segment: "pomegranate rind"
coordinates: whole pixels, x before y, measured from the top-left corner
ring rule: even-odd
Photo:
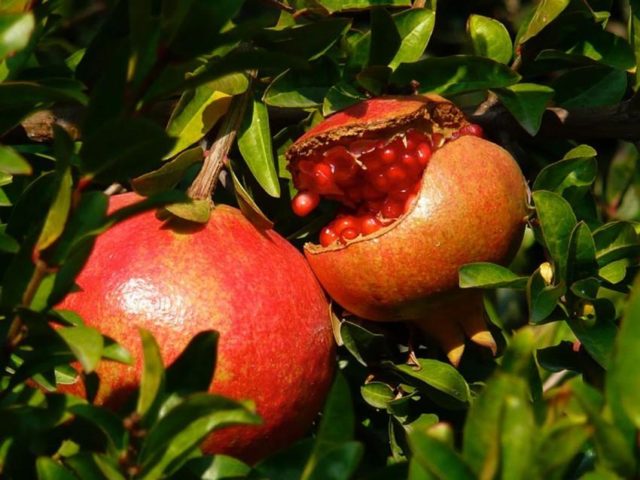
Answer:
[[[382,321],[405,320],[419,320],[446,295],[456,294],[459,268],[464,264],[482,261],[504,264],[511,259],[522,239],[527,212],[527,186],[518,165],[506,150],[486,140],[470,136],[464,136],[447,144],[434,153],[424,173],[418,198],[411,208],[392,225],[373,234],[341,245],[326,247],[310,244],[305,245],[305,255],[318,279],[330,296],[346,309],[363,318]]]
[[[56,308],[77,311],[87,323],[119,342],[132,353],[136,363],[130,366],[101,361],[97,369],[101,380],[95,403],[116,407],[124,402],[140,382],[143,358],[138,326],[151,331],[159,345],[166,365],[176,359],[193,335],[204,330],[214,329],[220,333],[215,378],[209,391],[239,400],[253,399],[264,424],[257,426],[240,426],[223,429],[208,437],[202,446],[205,452],[232,455],[252,463],[288,445],[305,434],[321,409],[333,377],[335,354],[327,300],[303,256],[274,230],[258,230],[235,208],[219,204],[214,210],[208,224],[184,230],[172,228],[158,219],[153,212],[141,213],[116,225],[98,238],[93,253],[76,281],[82,290],[71,294]],[[141,198],[133,194],[111,196],[110,211],[129,205]],[[60,387],[62,391],[84,396],[84,386],[79,383]]]
[[[404,131],[410,125],[422,124],[428,126],[433,132],[450,133],[468,124],[462,112],[452,103],[437,95],[426,95],[422,96],[389,96],[366,100],[334,114],[312,128],[297,140],[285,153],[289,162],[295,162],[298,158],[317,150],[346,140],[372,136],[382,132]]]

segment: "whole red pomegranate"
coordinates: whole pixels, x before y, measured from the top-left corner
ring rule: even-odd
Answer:
[[[322,406],[333,375],[334,351],[327,300],[301,254],[275,231],[259,231],[236,209],[220,204],[214,210],[208,223],[199,229],[186,231],[158,220],[153,212],[142,213],[117,225],[98,238],[93,253],[76,281],[82,291],[70,294],[58,308],[75,310],[90,324],[128,348],[137,361],[133,367],[103,361],[98,368],[101,381],[96,403],[119,404],[139,383],[142,365],[142,350],[137,327],[148,329],[156,338],[166,363],[172,362],[197,332],[215,328],[220,334],[217,366],[211,391],[236,399],[253,399],[264,422],[261,426],[239,426],[216,432],[204,442],[203,449],[210,453],[225,453],[253,462],[303,436]],[[135,194],[124,194],[110,198],[110,211],[128,205],[139,199]],[[65,389],[81,395],[85,392],[80,384]]]
[[[330,117],[310,130],[293,144],[286,153],[298,193],[292,201],[293,212],[305,216],[318,204],[321,196],[341,203],[339,214],[320,232],[319,245],[306,244],[305,254],[313,270],[328,293],[344,308],[363,318],[378,321],[412,321],[442,345],[452,363],[457,364],[464,350],[464,332],[474,341],[495,351],[496,345],[484,322],[481,292],[458,289],[458,270],[464,264],[481,261],[505,263],[510,260],[521,240],[526,219],[528,189],[519,167],[510,154],[497,145],[482,138],[482,128],[468,122],[456,106],[439,96],[385,97],[367,100]]]

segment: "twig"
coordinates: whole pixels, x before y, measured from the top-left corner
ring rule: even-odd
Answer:
[[[210,199],[215,188],[219,175],[223,168],[229,151],[234,141],[251,94],[249,89],[243,94],[235,96],[232,100],[229,109],[219,130],[217,136],[206,157],[202,168],[186,193],[194,200]]]

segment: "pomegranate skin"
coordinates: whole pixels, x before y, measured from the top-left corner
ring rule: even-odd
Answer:
[[[97,328],[129,349],[135,359],[135,365],[127,366],[111,362],[101,362],[97,371],[101,379],[96,404],[118,405],[139,383],[142,366],[142,355],[138,326],[150,330],[157,339],[166,365],[173,361],[197,332],[215,328],[220,334],[216,372],[210,391],[236,399],[253,399],[264,422],[261,426],[242,426],[227,428],[208,437],[203,444],[204,452],[229,454],[252,463],[304,436],[322,406],[333,376],[334,346],[326,298],[301,254],[274,231],[259,231],[236,209],[220,204],[215,209],[208,224],[188,232],[168,228],[150,212],[137,215],[117,225],[98,238],[93,253],[77,280],[82,291],[70,294],[57,308],[77,311],[88,324]],[[134,193],[111,197],[110,211],[128,205],[139,199]],[[80,383],[62,388],[68,392],[84,396],[84,387]]]
[[[418,199],[412,208],[389,228],[346,244],[323,248],[306,244],[305,254],[313,270],[328,293],[343,307],[363,318],[382,321],[422,319],[430,305],[438,303],[443,293],[455,293],[458,282],[458,270],[463,264],[481,261],[503,263],[509,261],[521,241],[525,223],[527,189],[521,172],[509,153],[497,145],[477,137],[465,136],[446,145],[434,153],[424,174]]]

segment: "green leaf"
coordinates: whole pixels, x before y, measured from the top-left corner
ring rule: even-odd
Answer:
[[[347,480],[352,478],[363,455],[363,447],[359,442],[352,441],[328,448],[322,452],[314,466],[313,470],[306,471],[300,480]]]
[[[395,396],[392,388],[387,384],[382,382],[374,381],[361,386],[360,391],[363,398],[367,403],[375,408],[386,409],[389,402],[393,400]]]
[[[103,338],[99,331],[93,328],[82,326],[76,326],[74,327],[65,327],[57,329],[56,332],[65,342],[83,367],[84,371],[88,373],[94,371],[100,360],[104,344]]]
[[[546,190],[555,192],[562,195],[566,190],[572,187],[590,188],[597,176],[597,163],[595,157],[597,153],[594,149],[587,145],[582,145],[569,151],[563,160],[551,164],[542,169],[536,178],[533,185],[533,190]]]
[[[354,87],[347,83],[338,83],[329,89],[323,101],[322,109],[322,113],[324,117],[355,104],[366,99],[366,96],[364,95]]]
[[[386,9],[381,7],[375,7],[370,10],[371,20],[371,40],[367,65],[369,66],[378,65],[386,66],[395,57],[401,43],[401,38],[392,17]]]
[[[496,93],[502,103],[511,113],[525,130],[531,135],[536,135],[541,125],[543,115],[546,109],[548,103],[554,93],[553,89],[548,86],[530,83],[521,83],[502,89],[496,90]]]
[[[491,89],[506,87],[517,83],[520,79],[519,75],[506,66],[487,58],[463,55],[456,55],[440,58],[430,58],[413,63],[400,65],[390,78],[392,82],[406,85],[413,81],[419,82],[419,92],[432,92],[444,94],[453,94],[476,90]]]
[[[512,42],[508,31],[502,23],[495,19],[479,15],[474,14],[469,17],[467,24],[467,31],[471,38],[473,48],[476,55],[493,59],[497,62],[506,64],[510,61],[513,54]]]
[[[35,21],[33,13],[29,11],[25,13],[7,14],[0,15],[0,60],[4,60],[7,56],[25,48],[28,44],[35,27]]]
[[[558,278],[565,278],[567,265],[566,263],[570,239],[571,234],[577,223],[576,217],[568,202],[558,194],[544,190],[539,190],[532,193],[545,244],[556,266],[557,274]]]
[[[584,384],[578,384],[573,387],[573,392],[589,419],[594,429],[594,440],[600,464],[608,470],[616,472],[623,478],[632,478],[635,473],[635,460],[634,455],[635,445],[624,437],[623,433],[605,419],[601,412],[601,404],[594,404],[589,397],[595,397],[602,401],[600,392]]]
[[[0,145],[0,171],[12,175],[31,175],[33,170],[30,164],[18,153],[13,149],[7,146]]]
[[[111,447],[117,452],[121,452],[126,449],[128,440],[128,433],[124,426],[121,418],[107,409],[88,404],[77,404],[69,407],[69,412],[78,417],[82,418],[100,430],[106,437]]]
[[[604,368],[608,366],[615,339],[618,332],[614,322],[615,316],[615,308],[608,299],[599,299],[592,302],[594,313],[572,316],[568,317],[567,321],[573,332],[594,360]]]
[[[276,198],[280,196],[280,187],[274,161],[268,113],[266,105],[260,101],[254,99],[250,108],[246,109],[245,116],[238,132],[238,147],[248,167],[258,182],[269,195]]]
[[[144,416],[151,408],[163,391],[165,382],[165,375],[164,366],[159,346],[151,333],[144,329],[140,328],[139,331],[142,343],[142,349],[144,357],[144,365],[141,379],[136,411],[140,416]]]
[[[534,451],[532,440],[537,435],[533,411],[529,399],[525,396],[511,394],[505,397],[501,422],[501,470],[502,478],[515,480],[520,479],[524,480],[528,479],[531,471]]]
[[[301,57],[313,60],[321,57],[348,31],[351,24],[351,20],[344,18],[328,18],[330,19],[315,21],[307,24],[299,25],[294,25],[291,27],[278,30],[268,30],[264,33],[266,44],[271,50]]]
[[[557,104],[565,108],[584,108],[611,105],[619,102],[623,97],[627,88],[627,74],[623,71],[604,66],[588,66],[570,70],[556,78],[551,85],[555,92],[554,99]]]
[[[217,0],[213,2],[206,0],[193,0],[187,1],[171,0],[162,3],[162,25],[169,41],[169,48],[180,57],[193,58],[198,55],[210,52],[219,40],[217,33],[239,12],[245,0]]]
[[[469,404],[471,398],[469,388],[466,382],[457,369],[450,364],[430,359],[418,359],[419,364],[419,368],[404,364],[398,365],[393,365],[393,369],[398,372],[404,377],[415,379],[444,394],[444,398],[442,395],[430,395],[432,399],[443,407],[453,409],[464,407]]]
[[[635,64],[634,54],[630,46],[625,39],[615,34],[603,29],[599,24],[583,33],[583,37],[566,52],[570,54],[580,55],[601,63],[623,71],[631,69]]]
[[[576,226],[571,236],[568,253],[567,282],[570,284],[577,280],[589,277],[595,275],[598,269],[598,265],[596,261],[596,250],[594,241],[589,228],[584,222],[580,222]]]
[[[212,206],[211,202],[207,199],[189,199],[188,201],[175,203],[165,206],[166,210],[177,217],[192,222],[206,224],[209,220],[211,214]]]
[[[321,105],[330,88],[338,79],[334,65],[328,60],[317,60],[311,70],[287,70],[275,78],[264,93],[263,100],[267,105],[286,108],[311,108]]]
[[[141,195],[148,196],[169,190],[176,186],[184,176],[186,172],[192,165],[203,161],[203,152],[201,147],[195,147],[181,153],[174,159],[167,162],[157,170],[144,174],[132,180],[132,185],[135,191]]]
[[[192,91],[185,92],[177,104],[168,123],[167,132],[170,136],[177,138],[176,143],[166,157],[170,158],[201,139],[206,135],[226,112],[230,103],[231,97],[225,93],[212,88],[209,84],[205,84]]]
[[[464,265],[459,269],[459,286],[462,288],[513,288],[522,289],[526,287],[527,281],[527,277],[521,277],[512,272],[507,268],[500,265],[484,262],[479,262],[470,264]]]
[[[148,120],[140,118],[109,120],[96,129],[85,140],[80,151],[82,162],[81,166],[83,174],[98,181],[107,183],[129,177],[134,177],[146,172],[156,166],[174,144],[173,140],[168,137],[160,127]]]
[[[7,253],[17,253],[20,248],[20,244],[12,237],[4,232],[0,231],[0,252]]]
[[[634,372],[640,361],[640,322],[637,321],[640,316],[640,285],[637,280],[634,284],[631,296],[626,306],[619,333],[616,338],[608,375],[606,379],[607,385],[607,393],[610,398],[614,398],[636,429],[640,429],[640,377],[636,375],[630,375],[630,372]]]
[[[629,42],[632,47],[634,54],[636,67],[634,87],[636,91],[640,82],[640,73],[637,68],[638,64],[640,61],[640,3],[636,0],[629,0],[629,30],[628,34]]]
[[[157,479],[169,476],[179,469],[208,434],[223,427],[241,424],[259,424],[259,417],[245,408],[242,404],[222,397],[203,393],[195,393],[173,408],[157,422],[153,425],[143,443],[139,458],[141,466],[141,472],[139,478],[144,480]]]
[[[499,468],[501,452],[501,445],[503,441],[501,429],[505,400],[511,396],[518,398],[528,398],[528,393],[526,385],[523,379],[512,375],[504,374],[499,374],[493,376],[487,383],[486,387],[471,405],[464,428],[463,445],[463,456],[475,473],[485,478],[492,478]]]
[[[244,478],[248,476],[251,470],[249,466],[235,458],[220,454],[194,458],[187,462],[184,468],[177,473],[176,478],[191,478],[193,477],[204,480],[232,480],[238,478]],[[186,476],[182,474],[183,470],[192,475]]]
[[[542,431],[542,433],[537,440],[537,449],[535,461],[533,462],[534,469],[531,475],[535,478],[546,478],[563,479],[563,473],[569,468],[571,462],[575,456],[579,454],[590,435],[589,426],[582,424],[577,424],[566,422],[557,422],[547,429]]]
[[[476,478],[472,471],[462,458],[456,453],[452,447],[441,441],[431,437],[427,434],[421,431],[416,431],[409,435],[408,441],[414,457],[424,469],[433,474],[438,478],[454,478],[457,480],[472,480]]]
[[[36,461],[37,480],[76,480],[78,478],[60,464],[48,457],[38,457]]]
[[[614,261],[627,257],[632,258],[640,252],[640,239],[632,224],[625,222],[610,222],[592,232],[596,246],[598,265],[603,266]]]
[[[571,0],[541,0],[538,4],[535,11],[523,33],[517,41],[521,44],[526,42],[537,35],[560,15],[566,8],[569,4]]]
[[[65,169],[60,175],[58,190],[48,213],[42,230],[35,246],[36,250],[41,251],[52,245],[62,234],[65,227],[71,206],[72,188],[73,181],[70,167]]]
[[[430,40],[435,24],[435,11],[424,8],[418,9],[409,9],[393,15],[393,20],[400,35],[401,39],[400,44],[395,55],[388,64],[392,69],[396,69],[400,64],[415,62],[421,58]]]
[[[556,285],[548,285],[542,276],[539,268],[530,276],[527,288],[527,297],[529,308],[529,319],[531,323],[536,324],[540,323],[548,318],[555,311],[559,300],[566,292],[565,282],[562,282]],[[553,317],[552,320],[557,320]]]
[[[325,446],[331,444],[337,444],[348,441],[353,439],[355,424],[355,420],[349,386],[343,375],[337,374],[335,378],[323,410],[322,419],[316,437],[316,445],[313,453],[321,452]]]
[[[369,361],[376,362],[383,358],[389,358],[391,355],[385,335],[368,330],[365,327],[349,321],[343,321],[340,325],[340,336],[347,350],[363,365],[367,365]]]
[[[232,167],[228,169],[230,171],[233,183],[235,196],[241,211],[246,218],[257,228],[263,230],[267,230],[273,228],[273,224],[265,214],[261,210],[247,191],[244,186],[237,177]]]
[[[373,6],[383,6],[406,7],[411,6],[411,0],[314,0],[319,4],[323,6],[329,13],[354,10],[364,10],[369,9]]]
[[[219,337],[218,333],[214,331],[203,331],[193,337],[185,348],[172,364],[166,370],[166,389],[168,393],[179,392],[188,392],[207,391],[211,385],[216,364],[216,354]]]

